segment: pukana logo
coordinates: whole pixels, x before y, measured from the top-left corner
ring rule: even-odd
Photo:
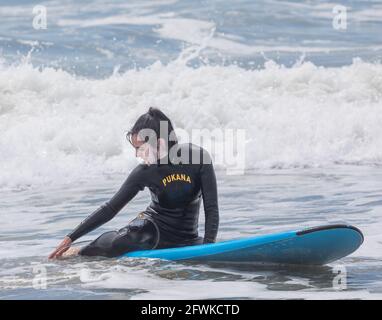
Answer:
[[[184,174],[173,174],[166,176],[162,181],[163,185],[166,187],[168,183],[170,183],[174,181],[183,181],[187,182],[191,184],[191,180],[189,176]]]

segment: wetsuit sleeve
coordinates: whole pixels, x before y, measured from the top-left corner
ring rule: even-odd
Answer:
[[[201,185],[205,215],[205,230],[204,243],[211,243],[216,241],[216,237],[218,232],[219,222],[219,218],[218,199],[216,178],[215,173],[211,159],[207,152],[204,159],[202,162],[200,173],[201,173]]]
[[[73,241],[90,232],[109,221],[141,190],[143,190],[145,186],[144,181],[145,181],[144,176],[145,165],[139,165],[133,170],[116,194],[107,202],[101,206],[77,226],[68,236]]]

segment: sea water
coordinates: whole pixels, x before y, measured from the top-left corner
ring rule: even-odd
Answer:
[[[382,82],[381,3],[377,1],[346,1],[347,29],[336,30],[333,26],[334,4],[326,1],[73,1],[8,1],[0,1],[0,299],[155,299],[242,298],[373,299],[382,297]],[[206,264],[139,259],[77,259],[48,262],[47,256],[67,233],[114,194],[137,163],[124,135],[139,115],[147,111],[148,106],[158,106],[172,119],[176,127],[190,132],[194,129],[239,129],[245,132],[245,171],[239,174],[229,174],[224,163],[215,165],[219,192],[220,224],[218,241],[333,223],[348,223],[360,228],[365,236],[364,245],[350,256],[323,267],[302,267]],[[89,240],[106,231],[123,227],[150,203],[149,193],[145,189],[111,221],[79,240]],[[46,9],[46,29],[35,28],[36,5]],[[204,234],[204,213],[202,208],[200,215],[200,235]],[[345,276],[346,281],[338,285],[338,274]]]

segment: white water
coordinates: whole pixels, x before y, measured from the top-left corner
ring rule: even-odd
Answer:
[[[248,141],[245,156],[247,169],[257,168],[323,166],[339,163],[378,165],[382,164],[382,65],[355,60],[352,65],[338,68],[317,67],[308,62],[286,68],[269,61],[263,69],[246,70],[235,66],[203,66],[196,69],[187,66],[185,57],[164,66],[159,62],[147,68],[115,74],[107,79],[91,80],[72,75],[63,71],[46,68],[40,70],[27,63],[15,66],[1,65],[0,70],[0,165],[2,172],[0,176],[0,187],[8,187],[78,181],[103,173],[125,173],[136,164],[132,150],[126,142],[124,132],[130,128],[137,116],[146,111],[149,106],[158,106],[171,115],[176,127],[190,131],[196,128],[223,128],[244,129]]]

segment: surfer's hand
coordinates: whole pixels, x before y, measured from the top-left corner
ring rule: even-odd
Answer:
[[[52,259],[61,257],[63,253],[69,249],[72,243],[72,240],[68,237],[66,236],[64,239],[55,250],[56,251],[52,252],[49,256],[49,259]]]

